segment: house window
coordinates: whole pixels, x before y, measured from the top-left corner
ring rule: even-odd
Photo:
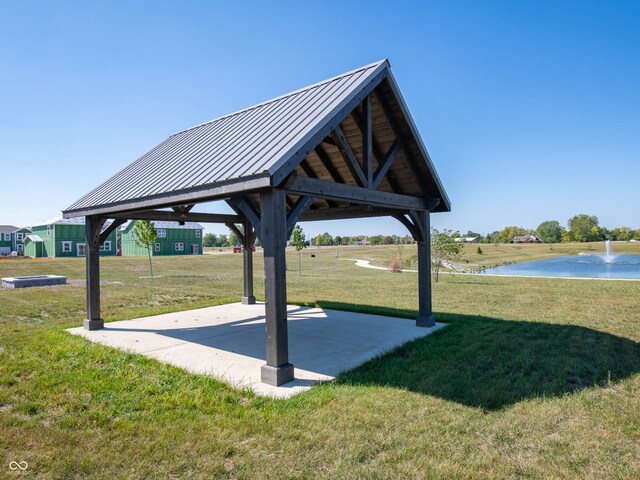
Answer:
[[[18,244],[16,245],[17,249],[17,252],[20,253],[24,253],[24,245],[22,244]]]
[[[195,235],[198,239],[201,235],[201,231],[199,230],[195,230]]]
[[[62,241],[62,253],[71,253],[72,251],[72,242],[70,241]]]
[[[77,252],[77,256],[86,256],[86,245],[83,243],[78,243],[76,246]]]
[[[4,240],[6,241],[10,241],[11,239],[11,234],[9,233],[4,233]]]
[[[104,241],[100,246],[100,251],[111,251],[111,241]]]
[[[50,236],[51,234],[51,225],[47,225],[47,235]]]
[[[24,233],[16,233],[16,240],[19,241],[23,241],[24,235]]]
[[[175,245],[175,251],[184,251],[184,243],[182,242],[176,242]]]
[[[166,230],[164,229],[157,229],[157,236],[160,238],[165,238],[166,236]]]
[[[154,248],[155,252],[160,252],[161,247],[160,243],[155,243],[155,244]]]

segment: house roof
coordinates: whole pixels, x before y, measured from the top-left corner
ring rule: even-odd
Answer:
[[[333,128],[358,106],[361,100],[384,80],[388,83],[384,94],[393,104],[388,109],[409,139],[409,155],[420,157],[419,175],[400,175],[407,194],[427,191],[431,198],[437,198],[441,201],[436,211],[450,211],[450,203],[391,74],[388,61],[382,60],[251,107],[176,133],[69,206],[64,212],[67,217],[90,214],[102,214],[145,208],[175,205],[182,201],[190,203],[228,197],[230,193],[245,193],[276,185],[296,169]],[[380,189],[392,190],[384,181]],[[423,189],[413,185],[421,182]],[[377,122],[379,129],[385,126]],[[393,166],[388,175],[393,175]]]
[[[27,235],[26,235],[23,241],[23,243],[28,243],[27,240],[33,242],[43,242],[42,238],[40,236],[33,234],[29,234]]]
[[[64,218],[61,216],[57,216],[52,218],[36,224],[31,227],[53,225],[57,224],[70,225],[85,225],[85,217]],[[104,227],[107,227],[111,222],[111,220],[106,220]]]
[[[15,231],[20,229],[20,228],[10,225],[0,225],[0,233],[10,233],[15,232]]]
[[[203,230],[203,226],[198,223],[194,222],[185,222],[184,225],[180,225],[178,222],[164,221],[150,221],[156,228],[167,229],[195,229]],[[128,221],[121,226],[123,230],[128,228],[133,221]]]

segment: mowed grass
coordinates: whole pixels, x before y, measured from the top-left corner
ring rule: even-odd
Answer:
[[[79,325],[84,317],[84,262],[80,259],[0,261],[0,276],[56,273],[67,275],[75,285],[17,290],[0,290],[0,478],[560,478],[640,478],[640,282],[510,278],[444,275],[432,291],[437,318],[450,326],[428,337],[410,343],[338,378],[287,400],[266,399],[140,356],[124,353],[69,335],[63,329]],[[145,258],[102,258],[102,305],[104,318],[109,321],[237,301],[242,291],[242,257],[234,254],[154,258],[156,278],[149,278]],[[397,251],[397,247],[339,248],[306,249],[302,256],[302,276],[297,276],[297,254],[289,251],[288,302],[414,318],[416,311],[417,275],[356,268],[348,257],[383,262]],[[262,298],[261,253],[256,254],[256,294]],[[26,460],[30,467],[18,475],[7,467],[11,461]],[[411,247],[403,247],[403,256],[416,254]]]

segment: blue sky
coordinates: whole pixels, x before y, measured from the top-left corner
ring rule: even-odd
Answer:
[[[640,227],[640,35],[640,2],[545,2],[479,1],[427,2],[141,2],[5,2],[0,8],[0,224],[29,225],[54,215],[172,133],[383,58],[387,58],[453,204],[452,213],[432,215],[434,227],[489,232],[510,224],[534,228],[543,220],[556,219],[563,223],[577,212],[599,216],[601,225]],[[394,219],[303,224],[307,233],[362,234],[406,232]]]

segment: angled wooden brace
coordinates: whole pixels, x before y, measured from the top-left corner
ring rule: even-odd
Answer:
[[[246,198],[242,197],[232,198],[227,200],[227,203],[238,213],[243,215],[249,220],[252,225],[255,232],[261,232],[261,225],[260,214]]]
[[[294,205],[292,209],[288,212],[286,221],[287,225],[287,240],[291,235],[293,230],[298,220],[301,215],[310,205],[314,203],[315,198],[310,196],[300,196]]]
[[[101,231],[99,238],[99,244],[101,244],[108,238],[110,234],[123,224],[127,222],[127,219],[114,219],[108,227]]]

